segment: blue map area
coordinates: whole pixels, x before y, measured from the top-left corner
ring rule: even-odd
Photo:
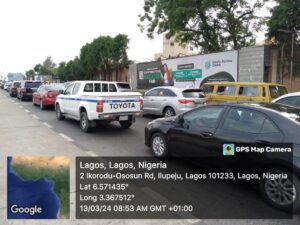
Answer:
[[[10,219],[57,219],[59,211],[61,205],[58,197],[53,190],[54,186],[54,183],[44,178],[41,178],[37,180],[25,181],[17,175],[17,173],[11,168],[12,157],[7,157],[7,177],[8,181],[7,202],[7,218]],[[14,213],[11,209],[12,205],[16,205],[20,207],[32,207],[37,206],[42,208],[42,212],[31,215],[28,213]]]

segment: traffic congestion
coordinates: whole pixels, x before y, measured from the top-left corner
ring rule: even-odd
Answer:
[[[266,158],[262,161],[254,158],[242,158],[238,163],[230,166],[236,169],[247,165],[248,169],[252,167],[259,171],[266,172],[275,170],[279,173],[288,171],[288,177],[278,177],[276,181],[269,179],[259,181],[260,191],[264,199],[270,204],[282,210],[287,210],[292,206],[295,211],[299,210],[300,200],[296,196],[300,193],[299,178],[299,157],[300,145],[299,126],[300,116],[299,93],[287,93],[286,87],[277,84],[228,82],[208,83],[198,89],[192,89],[169,87],[156,87],[147,91],[143,94],[137,91],[131,91],[129,83],[125,83],[97,81],[76,81],[65,84],[61,83],[44,84],[38,81],[13,81],[11,82],[1,82],[1,88],[7,92],[12,99],[16,98],[20,101],[32,102],[32,107],[39,106],[42,111],[54,114],[59,122],[67,118],[77,121],[82,132],[93,132],[97,127],[106,126],[115,121],[124,129],[130,128],[136,120],[141,120],[143,116],[150,119],[144,127],[145,131],[144,144],[150,148],[153,155],[159,158],[166,158],[174,153],[186,157],[194,157],[202,166],[207,164],[216,168],[230,168],[224,161],[222,155],[218,153],[224,143],[232,143],[238,141],[244,143],[255,143],[262,146],[278,142],[287,143],[293,143],[294,158],[292,160],[292,168],[286,168],[286,158]],[[277,189],[277,183],[281,189]],[[267,168],[266,165],[273,165]]]

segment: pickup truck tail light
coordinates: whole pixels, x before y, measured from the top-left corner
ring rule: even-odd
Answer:
[[[103,100],[99,100],[97,103],[96,111],[99,113],[102,113],[103,111]]]
[[[140,98],[140,109],[142,112],[143,108],[143,100],[144,99]]]
[[[187,99],[179,99],[178,102],[182,104],[186,104],[191,103],[194,101]]]

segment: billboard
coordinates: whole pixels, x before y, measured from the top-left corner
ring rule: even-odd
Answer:
[[[173,86],[185,88],[197,88],[206,82],[225,81],[237,81],[238,63],[238,51],[229,51],[203,55],[198,55],[164,60],[160,61],[145,63],[141,63],[137,65],[137,85],[139,89],[147,89],[158,86]]]

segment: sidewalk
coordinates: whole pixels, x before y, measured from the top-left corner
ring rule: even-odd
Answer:
[[[26,225],[51,224],[61,224],[65,225],[78,224],[144,224],[190,224],[197,221],[177,220],[164,220],[163,222],[160,220],[75,220],[75,156],[88,156],[88,154],[69,142],[46,126],[40,121],[32,116],[17,105],[11,102],[10,99],[3,95],[0,89],[0,116],[1,120],[0,125],[0,150],[1,154],[0,161],[0,224],[4,225],[9,224],[22,224]],[[19,156],[67,156],[71,158],[70,174],[71,195],[70,197],[71,205],[70,220],[6,220],[7,190],[7,156]]]

